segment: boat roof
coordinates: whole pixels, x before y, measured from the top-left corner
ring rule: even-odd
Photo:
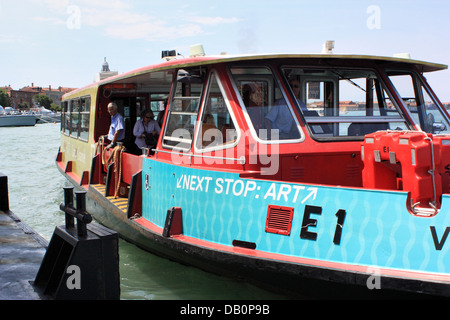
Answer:
[[[198,57],[186,57],[179,56],[170,60],[165,60],[159,63],[141,68],[111,77],[76,90],[66,94],[65,96],[69,96],[80,91],[94,86],[98,86],[121,81],[143,74],[158,71],[166,70],[176,68],[185,68],[211,64],[222,63],[239,62],[265,60],[284,59],[322,60],[337,60],[353,62],[360,61],[371,61],[380,64],[389,64],[393,68],[407,68],[415,67],[421,72],[431,72],[449,69],[447,65],[399,57],[392,57],[368,55],[342,54],[283,54],[257,54],[235,55],[202,56]]]

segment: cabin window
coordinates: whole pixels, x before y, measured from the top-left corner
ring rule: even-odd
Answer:
[[[62,111],[63,115],[62,116],[61,127],[61,131],[68,135],[70,134],[70,118],[69,105],[69,101],[63,101],[62,104]]]
[[[232,67],[230,70],[235,82],[236,87],[246,111],[246,116],[252,130],[261,141],[278,141],[282,140],[286,141],[293,140],[297,140],[301,138],[301,130],[293,111],[270,68],[264,67],[250,67],[246,68],[238,67]]]
[[[90,109],[91,102],[91,98],[89,96],[65,101],[62,102],[62,111],[63,113],[61,125],[61,131],[70,136],[77,139],[79,138],[84,141],[88,141],[89,133]]]
[[[420,126],[422,130],[428,133],[439,134],[450,134],[450,125],[446,117],[442,112],[437,103],[418,79],[412,74],[401,72],[389,72],[389,78],[396,88],[404,103],[411,113],[414,120]]]
[[[79,135],[80,139],[85,140],[83,141],[88,141],[89,135],[89,131],[90,111],[91,101],[90,97],[83,97],[82,99],[81,97],[80,113],[79,117],[80,123],[80,128],[79,126],[80,133]]]
[[[167,93],[162,94],[158,93],[159,94],[151,94],[150,103],[150,107],[153,112],[155,119],[161,119],[164,115],[164,111],[166,107],[169,94]]]
[[[318,139],[345,139],[359,137],[380,130],[406,130],[410,128],[396,106],[392,101],[375,73],[369,70],[322,69],[295,68],[283,68],[283,72],[289,83],[295,82],[300,84],[299,100],[297,98],[297,107],[301,112],[312,135]],[[295,92],[292,86],[290,91]]]
[[[70,129],[70,136],[78,139],[79,135],[80,115],[79,116],[80,108],[80,100],[76,99],[71,101],[73,102],[70,105],[70,120],[71,124]]]
[[[203,112],[198,130],[197,140],[196,145],[197,149],[203,149],[208,150],[226,147],[229,146],[234,146],[234,144],[237,140],[237,132],[235,122],[231,115],[221,87],[218,81],[216,73],[212,71],[208,91],[205,101]]]
[[[203,69],[197,69],[178,70],[175,92],[171,102],[163,139],[163,147],[185,151],[191,148],[194,133],[194,129],[197,121],[205,75]]]

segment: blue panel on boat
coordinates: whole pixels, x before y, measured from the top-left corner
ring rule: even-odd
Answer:
[[[185,167],[144,159],[143,170],[143,217],[163,228],[168,209],[175,206],[183,209],[183,233],[188,236],[230,246],[234,240],[256,243],[256,249],[267,252],[340,263],[434,272],[450,272],[450,240],[447,241],[446,230],[450,230],[450,216],[444,210],[450,206],[448,196],[443,195],[441,212],[432,218],[415,217],[406,210],[407,193],[400,192],[319,186],[240,178],[238,174],[226,172],[204,170]],[[290,235],[274,234],[265,231],[268,205],[292,207],[294,211]]]

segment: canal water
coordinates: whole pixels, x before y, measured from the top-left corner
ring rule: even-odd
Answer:
[[[0,171],[8,176],[10,209],[35,231],[49,241],[56,226],[64,224],[64,215],[58,207],[63,200],[63,186],[70,186],[56,168],[55,161],[60,143],[59,124],[47,123],[29,127],[0,128]],[[158,257],[146,252],[127,242],[120,240],[119,245],[121,293],[121,299],[126,300],[250,300],[283,299],[286,297],[266,291],[243,282],[218,276],[187,266]]]

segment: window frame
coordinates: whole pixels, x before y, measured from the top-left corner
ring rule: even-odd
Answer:
[[[383,76],[377,68],[365,67],[353,67],[331,66],[314,67],[305,65],[282,65],[280,68],[283,78],[287,84],[287,80],[284,69],[304,69],[330,71],[331,70],[343,70],[367,72],[372,72],[376,78],[380,91],[386,93],[388,98],[395,108],[399,116],[378,116],[370,119],[362,117],[358,119],[354,116],[319,116],[321,117],[305,116],[297,102],[295,105],[302,118],[311,138],[319,142],[346,141],[362,141],[365,135],[329,136],[321,136],[313,133],[311,124],[319,124],[352,123],[388,123],[403,122],[408,129],[412,129],[412,124],[409,119],[405,114],[403,106],[399,106],[394,96],[396,93],[390,91]],[[335,80],[330,76],[315,76],[311,75],[301,76],[300,82],[302,87],[301,94],[301,99],[304,99],[307,94],[304,84],[315,80],[311,79],[318,79],[318,81],[328,81],[333,82],[334,97],[333,101],[335,108],[339,108],[340,96],[339,85],[339,81],[345,80],[338,73]],[[378,99],[378,90],[375,86],[374,93]],[[292,91],[290,87],[288,91]]]
[[[225,91],[224,87],[220,78],[220,74],[216,69],[212,69],[209,73],[204,90],[203,98],[201,102],[200,111],[197,119],[197,123],[195,133],[194,151],[198,154],[208,153],[220,150],[223,150],[233,148],[238,145],[241,138],[241,131],[237,120]],[[217,82],[219,88],[224,100],[227,110],[233,123],[234,124],[237,136],[233,143],[223,143],[223,144],[210,147],[209,146],[201,147],[198,146],[199,139],[201,138],[201,132],[203,118],[205,114],[206,110],[206,103],[209,96],[212,82],[214,77]]]
[[[165,149],[184,153],[188,153],[192,149],[192,145],[195,139],[195,132],[201,109],[203,97],[205,92],[205,85],[208,81],[204,79],[207,77],[208,70],[203,67],[193,67],[191,68],[181,68],[176,70],[172,85],[172,93],[170,94],[169,105],[166,116],[166,120],[164,126],[164,131],[161,138],[161,146]],[[198,97],[192,99],[198,99],[196,118],[194,125],[194,129],[190,138],[190,142],[188,144],[186,141],[186,147],[181,147],[179,143],[185,143],[180,140],[178,145],[170,145],[165,142],[166,140],[173,141],[177,141],[171,137],[167,135],[172,114],[187,115],[194,115],[194,112],[175,111],[171,110],[173,109],[174,101],[178,99],[183,100],[189,100],[184,97],[178,97],[176,96],[179,84],[181,86],[183,82],[178,79],[180,72],[187,70],[199,70],[201,77],[203,74],[203,79],[200,93]],[[172,132],[177,130],[182,128],[175,128]]]
[[[450,119],[445,109],[436,95],[423,76],[423,75],[413,70],[392,69],[388,68],[385,71],[387,79],[391,84],[395,92],[398,96],[410,118],[411,118],[418,127],[419,130],[437,135],[441,134],[448,135],[448,133],[428,132],[426,123],[428,114],[427,111],[426,100],[424,96],[424,91],[432,101],[431,102],[435,105],[437,110],[443,119],[446,120],[446,131],[450,130]],[[396,76],[409,76],[411,80],[414,97],[403,97],[398,88],[398,85],[392,81],[392,77]],[[415,99],[418,120],[405,102],[406,98]],[[400,74],[392,74],[394,73],[402,73]]]
[[[91,128],[90,123],[91,119],[92,99],[92,95],[84,95],[78,97],[72,98],[62,101],[62,114],[61,133],[68,137],[85,142],[88,142]],[[88,121],[88,125],[87,138],[83,137],[87,135],[81,135],[81,118],[82,114],[87,115]],[[82,100],[89,101],[89,108],[88,112],[81,110]],[[75,113],[78,117],[78,123],[74,131],[72,126]],[[73,110],[76,101],[78,104],[78,110],[74,113]],[[67,116],[69,120],[67,126],[65,120],[66,122]]]
[[[258,143],[265,144],[286,144],[303,142],[306,138],[301,125],[296,114],[295,110],[298,106],[291,104],[289,97],[291,93],[288,94],[283,88],[282,82],[276,69],[268,64],[230,64],[227,69],[228,75],[239,104],[242,108],[244,117],[252,136]],[[298,139],[279,139],[275,140],[269,139],[265,140],[260,138],[254,127],[253,123],[248,112],[247,106],[245,104],[239,91],[237,81],[239,78],[243,81],[247,80],[251,81],[255,79],[268,80],[271,82],[274,89],[278,88],[289,109],[300,136]],[[232,68],[249,69],[260,69],[264,68],[270,70],[270,75],[252,74],[254,75],[246,74],[232,74]],[[268,99],[275,101],[276,92],[269,92]]]
[[[90,128],[90,119],[92,104],[92,99],[90,95],[88,95],[80,97],[80,102],[79,115],[80,123],[78,127],[79,129],[79,140],[86,142],[88,142],[89,138]],[[87,115],[87,122],[88,124],[87,131],[83,131],[82,128],[82,115]],[[90,109],[86,110],[82,111],[83,100],[86,104],[86,106]],[[87,101],[90,103],[87,105]]]

